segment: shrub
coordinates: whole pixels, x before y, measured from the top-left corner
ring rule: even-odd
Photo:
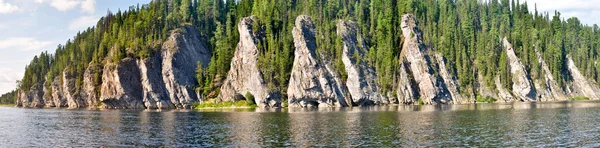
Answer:
[[[250,92],[247,92],[244,97],[245,97],[247,103],[250,104],[256,104],[255,100],[254,102],[255,98]]]
[[[418,99],[417,102],[419,105],[425,105],[424,101],[422,99]]]
[[[487,97],[479,96],[479,94],[476,98],[476,102],[479,102],[492,103],[496,101],[497,100],[491,97]]]

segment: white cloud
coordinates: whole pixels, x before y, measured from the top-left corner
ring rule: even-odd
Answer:
[[[530,11],[534,11],[535,6],[537,3],[537,8],[540,13],[544,12],[548,12],[552,16],[554,15],[554,11],[557,10],[560,12],[562,17],[566,19],[573,17],[577,17],[584,23],[589,25],[594,24],[600,24],[600,19],[597,19],[597,16],[600,16],[600,1],[594,0],[526,0],[528,4]]]
[[[90,13],[94,13],[95,12],[95,8],[96,0],[35,0],[35,2],[42,4],[47,3],[47,2],[53,7],[60,11],[66,11],[71,10],[75,8],[80,7],[82,12]]]
[[[18,72],[15,70],[7,68],[0,68],[0,95],[13,90],[16,88],[16,81],[21,79],[23,75],[23,74]]]
[[[78,18],[70,23],[69,28],[69,30],[75,31],[80,30],[82,30],[92,26],[96,25],[99,19],[98,17],[90,16],[83,16],[79,18]]]
[[[70,10],[74,8],[81,3],[80,1],[72,0],[54,0],[50,2],[50,5],[60,11],[65,11]]]
[[[50,41],[41,41],[33,38],[17,37],[12,37],[14,38],[9,38],[4,40],[0,40],[0,50],[5,50],[3,51],[10,50],[18,50],[25,51],[40,50],[45,47],[52,44],[54,42]]]
[[[0,14],[5,14],[14,12],[19,10],[20,9],[19,7],[6,2],[3,1],[5,0],[0,0]]]
[[[86,0],[82,2],[81,5],[82,12],[84,12],[91,13],[91,14],[95,12],[95,2],[96,4],[95,0]]]

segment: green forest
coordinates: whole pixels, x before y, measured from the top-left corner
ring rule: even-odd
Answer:
[[[265,80],[270,88],[280,92],[285,97],[295,50],[292,35],[292,29],[297,16],[303,14],[310,15],[317,29],[317,50],[323,58],[330,59],[341,74],[345,74],[341,57],[343,46],[341,38],[336,34],[336,24],[338,20],[352,20],[358,23],[362,37],[369,48],[368,56],[362,59],[375,68],[381,93],[387,93],[395,90],[403,40],[400,26],[402,14],[412,13],[419,19],[418,27],[422,31],[424,44],[431,51],[441,53],[448,59],[450,71],[458,77],[462,93],[473,94],[476,80],[481,79],[494,89],[493,80],[496,76],[504,77],[502,83],[505,88],[511,88],[510,71],[507,67],[507,57],[502,48],[501,40],[505,37],[512,43],[518,56],[533,79],[543,79],[534,48],[539,50],[547,62],[552,74],[563,88],[569,79],[566,69],[566,57],[571,56],[584,75],[591,80],[599,81],[598,70],[600,33],[597,25],[590,26],[582,23],[576,17],[563,19],[560,12],[539,12],[535,10],[528,10],[528,3],[512,0],[361,0],[161,0],[155,0],[147,4],[131,6],[128,10],[110,11],[98,21],[96,25],[78,33],[74,38],[57,47],[54,53],[44,52],[34,58],[26,67],[23,79],[18,82],[18,90],[26,91],[58,76],[63,75],[63,70],[77,78],[75,92],[82,88],[84,71],[91,65],[103,65],[109,62],[117,62],[126,57],[142,59],[148,57],[159,50],[160,44],[166,40],[171,31],[186,26],[194,26],[201,35],[205,45],[213,52],[212,60],[208,67],[199,67],[196,77],[198,82],[195,88],[206,98],[216,98],[222,81],[227,74],[239,38],[237,24],[240,18],[252,15],[259,17],[259,24],[266,35],[260,43],[259,67]],[[0,98],[0,103],[11,103],[9,98],[15,98],[15,91]],[[98,87],[101,83],[101,70],[95,70],[94,84]],[[110,51],[114,54],[111,59],[107,59]]]

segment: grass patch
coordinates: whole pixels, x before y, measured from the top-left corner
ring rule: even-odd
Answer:
[[[0,106],[5,107],[13,107],[17,105],[15,104],[0,104]]]
[[[424,101],[422,99],[418,99],[417,101],[418,105],[425,105]]]
[[[229,101],[226,101],[217,103],[213,100],[209,101],[205,101],[204,103],[195,103],[194,105],[195,109],[210,108],[254,108],[258,106],[245,100],[233,102]]]
[[[497,100],[491,97],[487,97],[479,96],[479,94],[476,98],[476,102],[481,102],[490,103],[494,103],[496,100],[497,102]]]
[[[575,97],[569,98],[569,100],[576,101],[589,100],[591,99],[587,97],[577,96],[579,97]]]

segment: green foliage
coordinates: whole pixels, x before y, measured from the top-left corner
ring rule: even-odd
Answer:
[[[476,98],[476,102],[482,102],[489,103],[493,103],[498,100],[495,99],[490,97],[485,97],[478,95]]]
[[[587,97],[577,96],[579,97],[573,97],[568,99],[574,101],[591,100],[589,99],[591,98]]]
[[[425,105],[424,101],[422,99],[418,99],[417,102],[418,105]]]
[[[247,92],[244,96],[245,98],[247,103],[250,104],[256,104],[254,95],[253,95],[249,92]]]
[[[15,102],[17,98],[18,93],[16,92],[18,91],[14,90],[12,91],[7,93],[0,96],[0,104],[14,104],[17,102]]]
[[[241,101],[232,102],[230,101],[226,101],[217,103],[213,101],[209,101],[199,104],[201,103],[194,103],[195,109],[212,108],[253,108],[257,107],[256,104],[250,103],[247,101],[243,100]]]

